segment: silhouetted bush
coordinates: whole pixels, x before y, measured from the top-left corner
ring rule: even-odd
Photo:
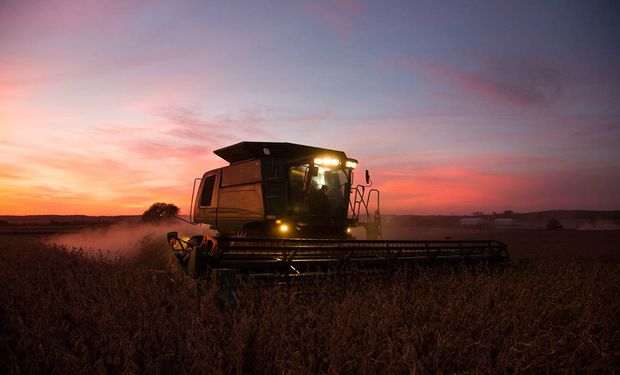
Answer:
[[[169,219],[174,217],[179,213],[179,209],[176,205],[167,203],[158,202],[153,204],[150,208],[143,213],[142,218],[143,222],[154,222]]]

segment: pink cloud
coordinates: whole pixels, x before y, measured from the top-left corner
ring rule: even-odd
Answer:
[[[37,1],[5,0],[0,7],[0,25],[0,30],[14,30],[18,28],[25,32],[70,32],[79,30],[101,22],[111,20],[116,21],[123,16],[131,13],[138,9],[141,5],[150,2],[143,0],[129,0],[125,1],[115,0],[104,1],[94,0],[83,0],[79,1],[65,0],[55,0]]]
[[[341,39],[345,40],[349,38],[353,31],[353,18],[360,14],[363,10],[362,2],[358,0],[336,0],[332,1],[314,0],[300,0],[301,6],[317,17],[331,28]]]
[[[144,67],[178,58],[180,56],[168,51],[159,50],[147,52],[139,56],[138,52],[120,57],[114,56],[95,61],[90,61],[88,56],[78,55],[73,51],[55,53],[48,56],[44,62],[36,53],[28,57],[25,51],[24,56],[17,58],[0,55],[0,95],[22,97],[35,87],[44,87],[48,84],[56,82],[63,84],[71,80],[75,81],[93,77],[100,77],[104,75],[112,75],[121,72]],[[175,77],[168,77],[169,81]]]
[[[271,139],[272,137],[261,125],[262,119],[260,114],[246,113],[239,116],[233,115],[215,117],[211,119],[205,119],[198,111],[185,107],[169,107],[155,112],[156,119],[148,125],[137,126],[117,125],[98,127],[92,131],[93,136],[107,143],[113,144],[138,158],[163,160],[172,158],[189,161],[200,159],[211,159],[213,150],[233,143],[251,138]]]
[[[32,86],[45,81],[42,77],[48,74],[50,70],[48,65],[43,63],[35,63],[30,59],[8,56],[0,54],[0,99],[22,99],[27,96]]]
[[[23,85],[18,84],[14,82],[0,80],[0,100],[14,99],[18,98],[22,98],[26,96],[28,91]]]

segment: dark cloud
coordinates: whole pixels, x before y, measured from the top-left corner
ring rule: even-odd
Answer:
[[[517,61],[498,59],[492,59],[482,64],[479,69],[469,70],[459,69],[446,64],[425,61],[415,58],[409,58],[406,63],[407,67],[434,80],[447,83],[469,94],[475,94],[496,103],[515,105],[519,107],[549,106],[561,95],[563,86],[561,76],[557,70],[552,66],[530,62]]]
[[[533,62],[493,59],[488,64],[486,72],[481,75],[483,81],[487,81],[490,86],[494,87],[495,91],[499,96],[503,96],[508,100],[525,106],[534,105],[549,105],[562,95],[563,88],[563,82],[560,72],[552,66],[544,64]]]
[[[592,125],[586,126],[578,130],[574,131],[570,134],[573,137],[590,137],[595,136],[617,132],[620,128],[620,123],[608,123],[601,125]]]

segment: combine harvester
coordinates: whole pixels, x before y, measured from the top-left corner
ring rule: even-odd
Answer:
[[[229,269],[228,274],[258,274],[289,277],[320,273],[346,268],[351,265],[358,267],[382,267],[400,264],[452,264],[501,263],[508,259],[506,244],[493,240],[475,241],[442,240],[438,241],[381,240],[380,192],[373,188],[369,172],[365,171],[365,184],[354,185],[354,172],[359,162],[340,151],[289,143],[259,142],[242,142],[213,152],[231,164],[225,167],[209,171],[194,181],[190,222],[194,224],[209,224],[217,233],[216,237],[205,233],[182,239],[176,231],[168,233],[167,238],[175,258],[184,272],[191,276],[209,275],[212,270]],[[354,227],[365,227],[367,240],[353,239],[351,232]]]

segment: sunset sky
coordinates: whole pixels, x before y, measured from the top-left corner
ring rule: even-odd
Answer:
[[[620,209],[620,11],[615,1],[310,1],[189,1],[1,0],[0,9],[0,214],[82,214],[97,215],[140,214],[155,201],[171,202],[188,211],[193,179],[210,169],[226,164],[211,151],[243,140],[291,142],[338,149],[359,160],[361,170],[369,169],[382,195],[383,214],[458,214],[482,211],[568,209]]]

